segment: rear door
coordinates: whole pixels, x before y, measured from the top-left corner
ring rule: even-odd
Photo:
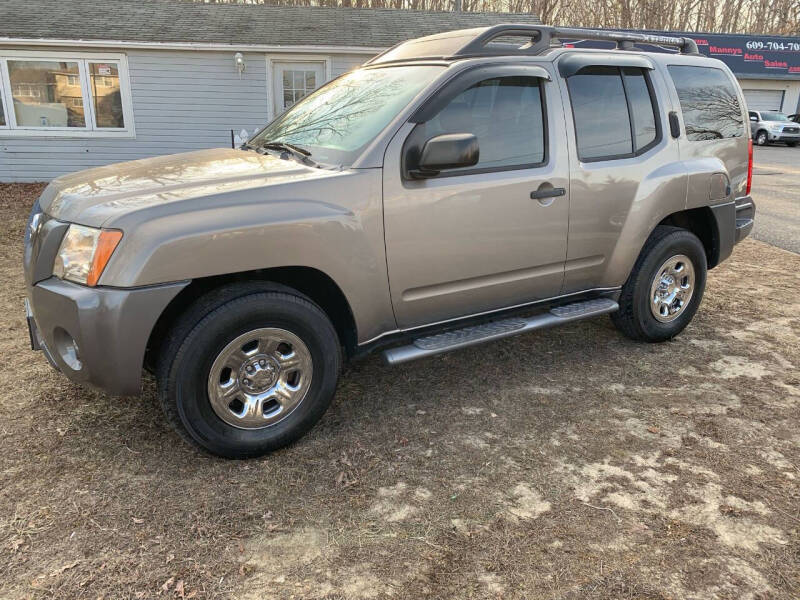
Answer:
[[[636,255],[652,224],[640,221],[650,213],[648,204],[670,197],[680,211],[685,200],[685,181],[666,173],[654,179],[652,174],[665,164],[678,162],[678,145],[664,137],[664,125],[669,108],[657,100],[666,96],[663,81],[648,59],[637,55],[576,53],[563,55],[558,63],[564,105],[572,108],[565,111],[570,142],[570,171],[571,187],[569,245],[565,269],[564,293],[619,286],[628,275],[630,256]],[[631,234],[623,238],[635,247],[620,247],[619,241],[626,226]]]
[[[526,303],[560,294],[562,284],[569,211],[568,168],[563,118],[556,85],[543,67],[496,65],[465,71],[433,97],[424,109],[400,130],[387,149],[384,165],[384,212],[387,261],[393,305],[399,328],[409,328]],[[442,171],[439,177],[415,180],[403,174],[403,161],[412,147],[419,147],[428,139],[442,133],[473,133],[478,139],[481,159],[476,166]]]

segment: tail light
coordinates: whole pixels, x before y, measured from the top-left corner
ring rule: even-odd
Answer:
[[[750,195],[751,191],[752,180],[753,164],[753,143],[751,138],[748,142],[748,167],[747,174],[746,195]]]

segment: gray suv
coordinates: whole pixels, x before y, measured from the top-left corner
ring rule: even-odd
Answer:
[[[320,419],[332,400],[342,362],[379,350],[390,365],[607,313],[624,336],[651,343],[674,338],[688,325],[702,302],[707,270],[720,264],[752,229],[755,209],[750,194],[752,150],[742,92],[724,63],[700,56],[692,39],[522,25],[504,25],[441,34],[402,43],[316,91],[270,123],[239,149],[206,150],[91,169],[53,180],[34,206],[26,233],[24,260],[30,340],[65,376],[122,396],[140,393],[143,368],[154,374],[165,416],[185,439],[223,457],[258,456],[296,440]],[[564,48],[562,39],[599,39],[616,43],[614,50]],[[635,43],[675,47],[676,54],[636,50]]]
[[[792,147],[796,146],[800,139],[800,124],[794,121],[788,116],[780,112],[774,111],[751,111],[749,113],[750,126],[752,137],[757,145],[763,146],[773,142],[783,142]]]

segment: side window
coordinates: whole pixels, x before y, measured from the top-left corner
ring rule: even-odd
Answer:
[[[546,158],[543,92],[540,78],[527,76],[510,76],[483,80],[460,93],[431,119],[417,126],[413,134],[415,140],[423,142],[437,135],[451,133],[473,133],[478,139],[480,158],[477,165],[447,172],[473,171],[477,169],[506,169],[544,164]]]
[[[652,88],[644,71],[639,68],[607,66],[585,67],[567,79],[575,126],[579,159],[586,161],[605,160],[635,156],[652,147],[660,137],[659,123],[656,117],[656,105]]]
[[[700,141],[739,137],[743,135],[744,131],[741,109],[734,84],[723,70],[711,67],[684,66],[670,65],[668,69],[676,88],[680,101],[687,137],[691,141]]]
[[[654,104],[645,75],[641,69],[635,68],[622,68],[623,79],[630,109],[631,126],[634,136],[634,150],[638,151],[649,146],[656,141],[657,135],[656,119],[654,109]]]

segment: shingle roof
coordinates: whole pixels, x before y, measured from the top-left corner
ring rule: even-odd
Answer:
[[[404,40],[445,31],[511,22],[538,23],[538,18],[529,14],[442,12],[381,9],[332,8],[299,6],[292,7],[243,4],[209,4],[178,0],[0,0],[0,38],[68,39],[73,40],[110,40],[132,42],[182,42],[240,44],[387,47]]]

